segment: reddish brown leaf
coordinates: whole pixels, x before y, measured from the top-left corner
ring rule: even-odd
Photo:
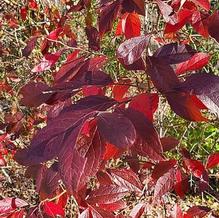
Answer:
[[[114,203],[122,199],[128,192],[128,190],[127,189],[123,187],[119,187],[115,185],[109,185],[105,186],[102,186],[98,189],[91,192],[87,200],[89,203],[90,204],[96,205],[97,204],[109,204]]]
[[[171,66],[167,63],[168,59],[167,60],[163,60],[157,57],[148,57],[147,60],[147,73],[150,77],[155,87],[162,93],[164,93],[169,92],[173,90],[173,87],[177,86],[178,83],[179,85],[179,81],[174,71]]]
[[[219,152],[215,152],[217,153],[213,153],[209,155],[206,165],[206,168],[212,168],[216,167],[219,163]]]
[[[131,121],[135,127],[137,134],[138,138],[139,138],[136,142],[136,143],[132,148],[132,150],[143,156],[147,156],[153,160],[163,160],[162,153],[162,146],[160,140],[156,131],[152,123],[147,120],[143,114],[135,110],[133,110],[129,108],[130,109],[125,110],[124,113]]]
[[[186,44],[183,44],[171,43],[161,47],[155,52],[153,56],[158,58],[169,64],[175,64],[189,60],[196,52],[192,47]]]
[[[163,147],[163,150],[164,152],[169,151],[173,149],[179,144],[179,140],[176,139],[172,137],[165,137],[161,138],[161,143]]]
[[[49,86],[44,83],[39,82],[37,83],[31,82],[21,88],[20,93],[24,97],[21,99],[21,103],[26,106],[33,107],[37,107],[43,103],[45,103],[49,100],[52,95],[51,93],[47,92],[47,91],[49,88]]]
[[[54,158],[59,154],[61,155],[60,149],[65,150],[68,146],[71,152],[72,151],[82,124],[89,118],[95,115],[97,110],[101,111],[106,109],[110,107],[116,103],[115,101],[106,97],[102,96],[90,96],[80,100],[76,103],[63,109],[58,116],[48,122],[47,126],[40,130],[35,136],[32,140],[31,144],[28,148],[18,151],[15,156],[16,160],[24,165],[33,165],[41,163]],[[62,160],[67,160],[64,156]]]
[[[203,206],[194,206],[189,209],[187,211],[183,218],[192,218],[196,217],[201,218],[206,216],[211,210],[210,208]]]
[[[174,185],[175,169],[171,168],[173,169],[171,169],[157,180],[155,187],[154,196],[154,201],[156,201],[156,200],[161,198],[163,195],[172,190],[172,189]]]
[[[92,27],[86,27],[85,29],[87,37],[89,42],[88,44],[89,48],[95,51],[101,50],[100,49],[100,40],[99,33],[96,28],[91,26]]]
[[[110,170],[110,172],[114,179],[114,181],[119,187],[123,187],[130,191],[140,192],[141,193],[143,186],[137,174],[132,171],[131,169],[124,168],[122,169],[114,169]]]
[[[123,9],[125,12],[129,12],[130,13],[135,12],[139,14],[144,16],[145,14],[145,4],[144,0],[122,0],[122,5]]]
[[[155,166],[152,173],[151,177],[156,181],[162,176],[166,173],[172,168],[174,168],[175,165],[176,167],[177,161],[174,159],[166,161],[161,161],[155,165]]]

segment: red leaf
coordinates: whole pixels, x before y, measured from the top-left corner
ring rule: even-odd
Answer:
[[[180,198],[184,198],[185,194],[189,191],[189,181],[187,175],[186,177],[182,174],[181,170],[177,169],[176,172],[175,176],[175,180],[174,189],[177,194]]]
[[[158,179],[155,186],[154,197],[154,201],[156,201],[156,200],[161,198],[161,197],[172,189],[174,184],[175,171],[176,170],[172,168],[171,170],[170,170]]]
[[[48,70],[55,65],[58,60],[60,57],[62,53],[63,52],[59,51],[53,54],[45,54],[44,57],[39,64],[34,67],[31,71],[34,73],[38,73]]]
[[[161,138],[161,143],[163,147],[163,150],[164,152],[169,151],[173,149],[179,144],[179,140],[176,139],[172,137],[165,137]]]
[[[125,25],[125,29],[124,31],[126,39],[129,39],[135,37],[140,36],[141,28],[141,22],[138,14],[134,13],[129,13],[127,17],[126,16]]]
[[[125,65],[130,65],[140,59],[142,54],[149,42],[150,36],[151,35],[142,35],[144,36],[140,36],[129,39],[122,43],[117,50],[117,58]]]
[[[20,12],[21,17],[23,21],[25,21],[27,16],[27,8],[25,7],[21,7]]]
[[[45,202],[43,205],[43,209],[44,213],[47,213],[45,214],[52,217],[59,216],[64,217],[65,215],[64,209],[59,205],[52,202]]]
[[[191,171],[192,174],[197,177],[200,178],[202,177],[204,172],[205,172],[205,168],[203,164],[200,161],[191,159],[185,159],[184,162],[189,171]]]
[[[194,206],[190,208],[184,216],[183,218],[192,218],[196,217],[201,218],[206,216],[211,210],[210,208],[203,206]]]
[[[29,9],[35,10],[38,9],[38,6],[35,0],[29,0],[29,1],[28,5]]]
[[[95,86],[83,86],[82,88],[83,94],[86,98],[86,96],[99,95],[104,95],[104,92],[101,87]]]
[[[128,190],[127,189],[123,187],[119,187],[115,185],[108,185],[104,186],[100,186],[100,188],[91,192],[87,200],[89,203],[90,204],[96,205],[97,204],[109,204],[114,203],[122,199],[128,192]]]
[[[118,147],[119,148],[126,148],[131,146],[135,143],[136,137],[136,132],[134,127],[131,121],[122,114],[114,112],[112,113],[106,112],[104,113],[100,113],[97,118],[97,125],[101,135],[106,141]]]
[[[105,210],[99,207],[93,206],[89,206],[92,217],[93,218],[115,218],[115,216],[107,210]]]
[[[195,31],[196,31],[201,35],[204,37],[208,37],[209,36],[208,27],[208,19],[207,19],[209,15],[207,13],[207,15],[203,13],[202,13],[199,11],[194,11],[192,15],[191,20],[190,22]]]
[[[105,110],[115,104],[116,102],[113,100],[103,96],[90,96],[80,100],[75,104],[69,106],[65,108],[53,119],[49,120],[47,126],[40,130],[34,137],[32,141],[30,146],[26,149],[21,150],[17,152],[15,156],[16,160],[25,165],[34,165],[54,158],[59,155],[63,155],[65,149],[72,151],[73,148],[80,130],[80,126],[89,118],[96,114],[96,110],[100,111]],[[68,159],[63,156],[63,161],[68,161]],[[69,163],[65,163],[70,167]],[[66,131],[69,133],[66,135]],[[64,151],[60,151],[61,148]],[[71,154],[71,152],[68,153]]]
[[[161,161],[155,165],[155,166],[152,173],[151,177],[156,181],[162,176],[166,173],[177,164],[177,161],[174,159],[166,161]]]
[[[105,6],[101,9],[99,21],[99,28],[100,36],[102,37],[106,32],[111,31],[113,24],[113,23],[118,16],[119,10],[120,12],[121,4],[120,6],[120,1],[115,1]]]
[[[112,185],[113,184],[111,176],[106,172],[99,171],[96,176],[97,176],[98,182],[99,182],[101,186],[108,185]]]
[[[205,53],[200,52],[198,53],[197,53],[187,61],[178,64],[175,71],[178,75],[186,72],[189,71],[197,70],[202,68],[209,63],[210,55]]]
[[[129,85],[130,81],[128,78],[127,80],[122,80],[119,82],[124,83],[126,84],[122,85],[118,85],[116,83],[113,87],[112,91],[114,99],[118,101],[121,101],[124,97],[130,86]]]
[[[214,14],[209,17],[208,22],[208,29],[209,33],[211,36],[211,37],[215,38],[216,41],[219,42],[219,29],[217,28],[219,25],[219,10],[217,11],[215,11]]]
[[[141,193],[143,186],[137,174],[132,171],[131,169],[124,168],[122,169],[114,169],[110,170],[110,172],[114,179],[114,181],[119,187],[123,187],[130,191],[139,192]]]
[[[140,218],[143,214],[145,210],[145,204],[141,203],[139,203],[136,205],[135,206],[131,211],[129,215],[131,218]]]
[[[210,10],[210,1],[208,0],[191,0],[192,2],[200,7],[205,10],[208,11]]]
[[[108,160],[112,158],[117,158],[115,157],[119,156],[120,153],[122,149],[117,147],[114,145],[109,143],[105,143],[105,151],[103,156],[103,160]]]
[[[214,153],[210,155],[209,156],[207,161],[206,166],[207,169],[216,167],[219,163],[219,152],[215,152],[217,153]]]
[[[83,147],[81,150],[83,151],[78,151],[75,149],[73,149],[71,144],[70,144],[60,151],[59,158],[59,165],[60,163],[59,171],[62,179],[67,188],[67,190],[71,193],[80,191],[86,184],[90,178],[96,174],[100,166],[102,160],[103,152],[103,148],[99,134],[96,131],[94,138],[92,142],[92,145],[89,141],[87,146],[89,146],[86,153],[85,153]],[[69,172],[71,172],[70,174],[69,176]]]
[[[174,33],[178,31],[180,29],[188,22],[191,17],[193,13],[193,11],[191,10],[185,9],[187,8],[183,8],[177,13],[178,21],[175,25],[173,25],[168,23],[165,28],[164,33]]]
[[[146,94],[148,93],[142,93],[132,98],[131,103],[130,101],[129,107],[133,109],[143,113],[146,117],[146,118],[152,122],[153,120],[153,115],[157,109],[158,105],[158,103],[159,99],[158,94],[154,93]]]

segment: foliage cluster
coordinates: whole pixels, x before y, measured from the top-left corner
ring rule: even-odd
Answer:
[[[218,217],[215,210],[199,204],[184,211],[178,203],[166,208],[167,196],[171,194],[176,200],[185,199],[187,194],[209,194],[218,199],[217,186],[212,183],[211,171],[219,164],[217,130],[219,111],[219,78],[217,71],[219,32],[219,11],[215,2],[206,0],[175,0],[169,1],[155,0],[151,1],[137,0],[94,1],[82,0],[76,3],[69,1],[60,1],[58,8],[53,5],[41,4],[34,0],[29,0],[19,9],[19,13],[4,13],[1,28],[7,32],[9,28],[16,32],[22,30],[21,41],[26,40],[25,47],[21,49],[9,47],[11,41],[3,37],[0,53],[5,62],[11,52],[21,52],[23,57],[32,60],[32,65],[27,75],[19,67],[16,73],[9,69],[2,77],[0,85],[1,97],[11,96],[16,102],[11,111],[2,117],[0,141],[0,165],[4,168],[6,164],[5,157],[9,155],[21,165],[27,166],[25,176],[33,178],[36,182],[36,190],[39,194],[39,204],[31,206],[19,198],[5,198],[0,201],[0,217],[65,217],[65,208],[69,198],[73,198],[76,206],[76,217],[131,217],[152,216],[153,207],[162,205],[165,209],[163,217],[175,218],[203,217],[210,214],[214,217]],[[200,122],[200,127],[209,122],[213,123],[209,134],[216,134],[215,141],[210,142],[212,153],[198,161],[183,145],[184,136],[191,133],[190,128],[196,122]],[[172,131],[165,133],[164,126],[176,122],[181,126],[180,122],[187,122],[188,126],[182,131],[176,131],[175,138]],[[173,113],[180,117],[173,121],[163,119],[166,113]],[[18,146],[14,143],[19,139],[30,141],[30,145],[23,144]],[[125,210],[131,205],[131,211]],[[201,140],[207,140],[204,135]]]

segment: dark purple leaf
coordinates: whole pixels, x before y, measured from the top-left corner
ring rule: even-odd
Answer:
[[[66,108],[60,112],[58,116],[48,122],[47,126],[40,130],[38,132],[32,140],[30,147],[18,151],[15,156],[16,160],[20,163],[24,165],[33,165],[41,163],[54,158],[59,154],[60,149],[66,146],[71,145],[74,147],[81,125],[89,118],[95,115],[97,111],[105,110],[115,104],[116,102],[113,100],[103,96],[89,96]]]
[[[102,7],[101,9],[99,21],[99,28],[100,36],[103,36],[106,32],[111,31],[113,24],[113,23],[116,19],[118,16],[119,12],[121,8],[121,6],[120,1],[115,1],[110,4],[108,4]]]
[[[169,64],[175,64],[183,62],[189,60],[196,52],[192,47],[186,44],[186,45],[184,44],[180,45],[176,43],[172,43],[163,46],[158,49],[153,56],[158,58]]]
[[[208,30],[210,35],[218,42],[219,42],[219,28],[218,30],[219,22],[219,10],[218,10],[214,12],[214,14],[209,17],[208,22]]]
[[[39,82],[37,83],[31,82],[21,88],[20,93],[23,96],[21,100],[21,104],[31,107],[37,107],[43,103],[45,103],[49,100],[52,95],[53,94],[46,91],[50,89],[50,87],[44,83]]]
[[[28,57],[32,52],[36,45],[38,37],[37,36],[33,36],[32,38],[28,40],[27,44],[23,50],[22,51],[22,55],[26,57]]]
[[[140,59],[143,52],[148,44],[150,39],[150,35],[144,35],[142,36],[134,37],[130,39],[127,40],[121,44],[117,50],[117,57],[121,62],[122,64],[127,65],[131,65]]]
[[[187,91],[195,95],[203,102],[206,107],[219,116],[219,97],[218,99],[219,93],[219,77],[213,74],[209,73],[197,73],[187,77],[187,78],[185,82],[180,85],[180,90],[185,91]]]
[[[146,119],[146,117],[142,113],[129,108],[130,109],[125,110],[124,113],[131,121],[135,127],[138,138],[137,143],[136,141],[135,145],[131,148],[140,155],[147,156],[153,160],[163,160],[162,153],[162,146],[158,135],[152,123]]]
[[[147,73],[150,77],[155,87],[162,93],[164,93],[171,92],[176,85],[179,84],[179,81],[174,71],[170,65],[164,60],[156,57],[148,57],[147,60]]]
[[[136,132],[134,127],[131,121],[122,114],[114,112],[112,113],[107,112],[103,113],[100,113],[97,118],[97,125],[101,135],[103,139],[112,144],[120,148],[126,148],[131,146],[135,143],[136,137]]]
[[[88,44],[90,49],[94,50],[95,51],[101,50],[100,49],[100,40],[99,33],[95,27],[86,27],[85,29],[87,37],[89,42]]]

